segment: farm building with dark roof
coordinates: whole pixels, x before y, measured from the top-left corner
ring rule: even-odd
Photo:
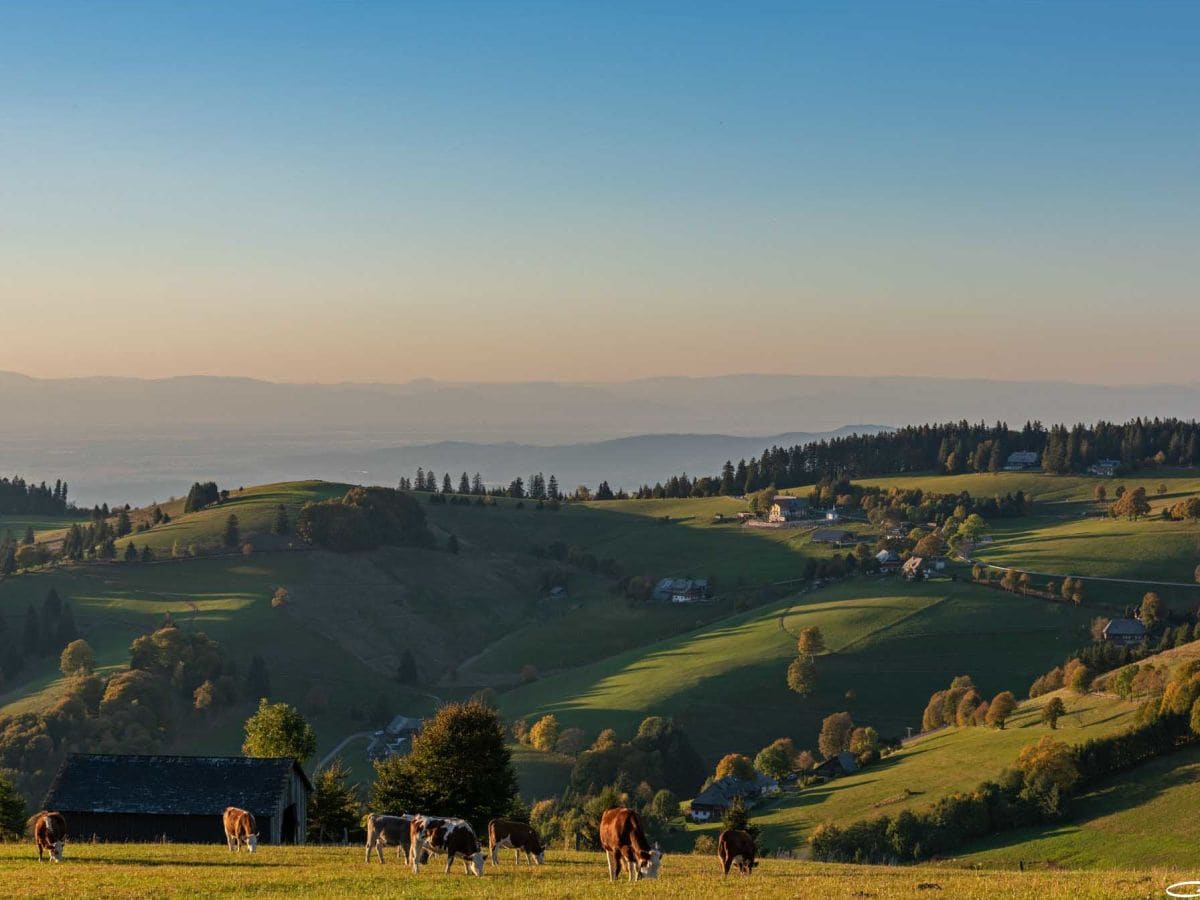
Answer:
[[[48,792],[42,808],[63,813],[73,839],[121,842],[222,842],[223,834],[222,816],[226,807],[236,806],[254,814],[261,843],[304,843],[307,818],[307,798],[313,787],[297,762],[289,758],[267,758],[72,754],[65,760]]]

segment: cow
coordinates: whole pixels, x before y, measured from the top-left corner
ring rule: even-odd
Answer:
[[[729,829],[721,832],[718,839],[717,854],[721,864],[724,877],[728,876],[731,866],[736,864],[740,873],[744,875],[749,875],[754,867],[758,864],[755,859],[756,851],[754,839],[746,831]]]
[[[426,860],[429,853],[445,854],[447,858],[445,873],[449,873],[456,856],[463,858],[465,873],[478,877],[484,875],[485,855],[471,825],[463,819],[419,815],[414,817],[410,825],[410,860],[414,874],[419,874],[420,864]]]
[[[43,854],[48,851],[50,862],[61,862],[63,858],[63,849],[67,834],[67,829],[65,819],[60,813],[43,811],[36,816],[33,832],[40,862],[44,860]]]
[[[491,860],[494,866],[499,864],[499,850],[509,848],[514,849],[514,862],[518,865],[524,852],[527,864],[534,862],[538,865],[543,865],[545,849],[537,832],[527,824],[503,819],[492,819],[488,825],[488,831]]]
[[[410,846],[410,827],[414,816],[406,814],[402,815],[392,815],[370,814],[367,819],[366,863],[370,862],[373,849],[377,852],[380,863],[384,863],[384,847],[394,845],[397,849],[397,859],[403,857],[407,862]]]
[[[230,806],[225,809],[223,815],[223,825],[227,844],[230,852],[238,852],[244,844],[252,855],[256,850],[259,835],[257,831],[255,818],[252,813],[239,808]]]
[[[620,876],[623,861],[628,864],[630,881],[636,881],[642,878],[653,879],[658,877],[662,854],[657,845],[651,848],[647,840],[636,812],[624,807],[613,807],[604,812],[600,825],[600,843],[606,854],[609,868],[610,880],[615,881]]]

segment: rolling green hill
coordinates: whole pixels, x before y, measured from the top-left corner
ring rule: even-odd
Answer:
[[[579,727],[592,735],[609,726],[628,736],[648,711],[673,716],[683,724],[702,755],[711,760],[728,751],[755,752],[775,737],[792,736],[801,747],[814,745],[822,717],[847,708],[861,724],[872,724],[884,734],[903,735],[907,726],[918,726],[925,699],[957,673],[970,671],[985,692],[1022,688],[1084,640],[1087,614],[1069,607],[948,582],[910,585],[896,578],[858,579],[756,609],[727,620],[540,681],[502,695],[501,708],[508,716],[555,714],[563,725]],[[795,652],[795,632],[808,624],[821,627],[831,652],[817,659],[818,687],[812,698],[801,699],[786,688],[785,671]]]
[[[1000,519],[989,523],[994,542],[977,547],[973,555],[983,563],[1046,575],[1035,580],[1039,587],[1046,578],[1079,577],[1087,578],[1085,607],[1110,615],[1139,602],[1144,592],[1154,589],[1173,610],[1186,612],[1200,602],[1200,586],[1195,583],[1194,573],[1200,561],[1200,525],[1194,522],[1174,522],[1161,519],[1160,510],[1184,498],[1200,494],[1200,478],[1194,470],[1164,470],[1134,477],[1112,479],[1073,475],[1060,476],[1026,472],[949,476],[921,475],[863,479],[861,483],[885,487],[917,488],[934,493],[952,493],[965,490],[975,496],[990,496],[1022,490],[1035,498],[1034,516],[1016,519]],[[1092,497],[1095,486],[1104,485],[1111,499],[1118,485],[1145,488],[1152,507],[1149,517],[1135,522],[1107,517]],[[1166,486],[1166,493],[1158,494],[1159,485]]]
[[[1152,761],[1074,800],[1071,815],[1061,823],[1012,831],[981,840],[953,862],[957,866],[1012,869],[1022,862],[1028,867],[1064,868],[1163,867],[1186,867],[1193,862],[1200,831],[1194,812],[1200,800],[1200,747],[1192,746]]]
[[[805,560],[833,551],[810,544],[808,529],[748,529],[728,521],[745,504],[732,498],[566,504],[556,511],[502,499],[496,506],[425,504],[437,549],[387,548],[344,555],[306,547],[292,535],[273,535],[270,525],[281,502],[293,523],[304,502],[342,495],[347,485],[296,482],[234,489],[225,504],[185,515],[180,499],[161,506],[173,519],[130,537],[156,550],[156,562],[54,565],[0,580],[0,613],[17,635],[27,609],[53,588],[71,604],[79,628],[105,669],[126,665],[130,641],[170,617],[219,640],[242,671],[254,653],[266,658],[274,698],[293,702],[315,723],[322,755],[348,736],[377,728],[392,714],[427,715],[439,701],[494,687],[506,718],[555,713],[564,727],[579,726],[590,737],[610,726],[627,738],[646,715],[674,715],[708,763],[733,750],[752,754],[775,737],[791,736],[801,748],[814,746],[822,717],[845,708],[861,723],[898,737],[917,724],[927,696],[956,674],[969,672],[986,695],[1007,688],[1021,694],[1033,678],[1087,641],[1087,625],[1108,595],[1080,609],[947,580],[913,586],[897,578],[859,577],[811,591],[797,582]],[[969,787],[1005,764],[1043,729],[1030,705],[1004,731],[953,729],[920,738],[874,768],[824,787],[790,794],[755,813],[772,845],[797,846],[822,819],[843,821],[924,802],[955,786]],[[1062,561],[1098,572],[1150,573],[1162,558],[1169,572],[1182,573],[1196,529],[1184,523],[1080,519],[1070,505],[1089,506],[1092,479],[1062,479],[1059,501],[1043,503],[1033,518],[995,523],[988,559]],[[631,602],[617,589],[619,577],[707,576],[715,583],[716,603],[684,605]],[[39,710],[53,705],[63,686],[55,658],[45,658],[0,688],[0,714]],[[250,698],[181,733],[175,747],[188,752],[237,752]],[[1064,737],[1102,734],[1127,724],[1131,707],[1100,695],[1067,699],[1072,714],[1060,726]],[[818,688],[804,700],[787,690],[784,677],[800,627],[819,625],[831,650],[817,660]],[[571,759],[520,748],[514,754],[526,799],[557,795],[567,779]],[[544,558],[553,541],[576,548],[599,562],[589,570]],[[395,681],[397,662],[406,648],[416,654],[422,685],[408,689]],[[567,574],[568,597],[552,601],[541,591],[541,574],[551,569]],[[1021,474],[985,477],[1001,492],[1057,479]],[[237,514],[247,552],[220,546],[228,514]],[[369,777],[363,737],[346,745],[356,779]],[[288,604],[274,609],[269,600],[278,587],[288,588]],[[1195,484],[1180,476],[1169,495],[1185,493]],[[1078,551],[1087,541],[1101,542],[1094,558]],[[520,671],[534,666],[537,680],[521,685]],[[459,554],[444,552],[450,534],[459,541]],[[149,510],[134,510],[134,523],[148,519]]]
[[[924,807],[950,793],[969,790],[1014,762],[1021,749],[1049,733],[1066,743],[1078,743],[1124,730],[1132,726],[1137,704],[1103,692],[1078,696],[1066,689],[1022,702],[1003,730],[981,727],[947,728],[913,738],[899,751],[857,773],[821,785],[788,791],[753,811],[754,822],[762,828],[767,846],[798,847],[822,821],[845,825],[861,819]],[[1016,864],[1017,859],[1055,859],[1077,853],[1086,864],[1112,867],[1133,864],[1136,852],[1123,853],[1104,847],[1103,824],[1087,824],[1162,795],[1162,804],[1184,803],[1196,797],[1197,758],[1192,750],[1166,756],[1119,779],[1121,787],[1109,785],[1080,799],[1074,827],[1027,829],[1023,833],[1045,844],[1040,856],[1031,856],[1009,832],[972,850],[965,862],[1003,867]],[[1178,850],[1200,838],[1200,825],[1179,825],[1191,841],[1179,840],[1144,861],[1150,865],[1180,865],[1191,859]],[[1170,668],[1200,657],[1200,641],[1152,657],[1148,662]],[[1055,695],[1063,699],[1068,711],[1055,732],[1041,722],[1041,708]],[[1129,809],[1113,828],[1132,828],[1152,822],[1152,814]],[[715,834],[720,825],[689,825],[689,832]],[[1180,777],[1167,775],[1177,766],[1181,767]]]

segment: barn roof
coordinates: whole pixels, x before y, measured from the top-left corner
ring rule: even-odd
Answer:
[[[238,806],[256,814],[269,815],[275,810],[287,779],[295,773],[309,791],[313,788],[297,762],[290,758],[267,758],[72,754],[65,760],[49,790],[43,805],[46,809],[85,812],[179,815],[221,815],[227,806]]]
[[[1136,619],[1128,618],[1117,618],[1111,620],[1105,627],[1103,633],[1107,636],[1128,636],[1141,637],[1146,634],[1146,629],[1142,622]]]
[[[706,806],[711,807],[727,807],[732,804],[735,797],[745,797],[777,788],[777,782],[757,770],[753,780],[742,780],[732,776],[726,776],[715,781],[692,800],[692,807]]]

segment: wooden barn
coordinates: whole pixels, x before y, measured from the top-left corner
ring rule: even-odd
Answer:
[[[224,841],[222,815],[227,806],[242,807],[255,815],[261,844],[304,843],[308,795],[313,787],[297,762],[289,758],[266,758],[73,754],[65,760],[48,792],[42,807],[65,815],[72,838],[79,841],[208,843]]]

